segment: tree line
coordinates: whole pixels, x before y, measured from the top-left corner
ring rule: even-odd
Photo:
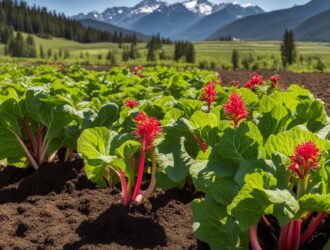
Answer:
[[[118,43],[131,42],[135,39],[136,41],[136,35],[125,35],[120,32],[108,33],[110,32],[101,31],[94,28],[84,27],[79,21],[68,18],[63,14],[60,14],[54,11],[52,12],[47,10],[47,8],[34,6],[30,7],[23,1],[2,0],[0,3],[0,20],[1,26],[0,33],[1,41],[10,34],[10,30],[14,30],[37,35],[46,38],[52,36],[59,37],[84,43],[105,42],[113,42]]]
[[[281,60],[282,66],[285,70],[289,66],[297,63],[297,52],[294,35],[293,31],[286,29],[284,32],[282,42],[280,46]],[[241,63],[243,69],[250,70],[250,69],[254,70],[258,70],[258,62],[256,62],[255,57],[251,54],[245,55],[241,58],[239,53],[235,48],[232,52],[231,63],[232,61],[232,68],[235,70],[239,68]],[[313,58],[309,56],[306,61],[308,67],[313,66],[315,70],[323,72],[325,68],[325,65],[319,57],[315,56]],[[281,62],[277,63],[276,57],[272,56],[273,66],[278,67]],[[303,65],[305,59],[301,53],[299,60],[300,65]],[[313,59],[315,63],[312,65]]]

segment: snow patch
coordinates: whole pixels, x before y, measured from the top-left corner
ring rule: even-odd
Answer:
[[[251,3],[248,3],[240,5],[244,8],[252,7],[253,5]]]
[[[201,14],[208,15],[212,13],[213,11],[213,7],[204,3],[200,5],[199,6],[199,11]]]
[[[188,9],[192,11],[196,11],[195,6],[196,8],[197,2],[197,0],[191,0],[193,1],[188,1],[183,3],[184,6]]]
[[[159,5],[156,5],[152,6],[145,6],[135,10],[134,13],[151,13],[158,9],[161,6]]]

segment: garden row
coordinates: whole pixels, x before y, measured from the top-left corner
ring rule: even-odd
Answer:
[[[0,137],[0,162],[4,165],[10,165],[20,168],[33,167],[37,172],[46,162],[61,161],[70,161],[76,157],[76,152],[83,159],[86,177],[100,187],[120,186],[123,206],[139,205],[149,198],[156,187],[166,190],[187,188],[192,192],[202,192],[204,198],[195,200],[193,204],[193,227],[198,239],[209,244],[212,249],[252,248],[256,249],[294,249],[303,248],[305,243],[314,240],[312,236],[330,211],[330,124],[323,102],[315,97],[307,90],[297,85],[292,85],[285,91],[281,89],[279,75],[265,80],[254,72],[249,81],[242,85],[233,81],[229,87],[224,87],[217,73],[192,69],[182,69],[162,67],[148,68],[114,68],[107,72],[95,72],[73,67],[67,69],[43,66],[27,68],[8,66],[0,68]],[[325,245],[330,233],[325,231],[320,245]],[[270,237],[257,231],[258,227],[268,229]]]

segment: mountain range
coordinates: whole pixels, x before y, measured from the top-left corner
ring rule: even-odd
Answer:
[[[236,3],[227,3],[215,4],[207,0],[189,0],[172,4],[159,0],[144,0],[132,7],[116,7],[108,8],[102,12],[93,11],[86,14],[81,13],[72,17],[79,20],[95,20],[110,24],[115,26],[149,35],[159,33],[164,37],[175,39],[202,40],[206,38],[218,29],[229,23],[244,17],[257,14],[264,13],[264,10],[257,6],[253,6],[249,4],[245,5],[240,5]]]
[[[102,30],[106,30],[109,24],[108,30],[113,30],[118,26],[126,32],[132,31],[143,37],[142,34],[151,35],[158,33],[162,36],[173,39],[190,40],[195,41],[209,39],[217,39],[230,36],[238,39],[255,40],[262,40],[281,39],[285,29],[293,29],[297,35],[296,38],[300,40],[330,41],[330,21],[329,16],[330,0],[312,0],[305,5],[295,6],[291,8],[266,12],[258,6],[254,6],[250,4],[240,5],[236,3],[226,3],[216,4],[206,0],[188,0],[181,2],[170,4],[161,0],[143,0],[133,7],[115,7],[109,8],[100,13],[95,11],[90,12],[86,14],[82,13],[71,17],[81,21],[86,26],[97,28],[102,26]]]

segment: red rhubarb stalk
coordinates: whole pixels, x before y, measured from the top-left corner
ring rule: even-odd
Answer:
[[[293,220],[291,220],[288,225],[288,230],[286,235],[286,239],[285,248],[287,250],[292,250],[292,242],[294,233],[295,221]]]
[[[20,136],[14,133],[14,134],[22,147],[29,160],[31,164],[34,168],[36,171],[39,167],[33,156],[31,154],[24,142],[20,137]]]
[[[297,220],[296,222],[295,220],[294,227],[294,235],[292,241],[292,249],[297,250],[299,249],[300,242],[301,228],[302,220]]]
[[[258,241],[257,233],[257,229],[256,226],[250,226],[249,229],[250,238],[250,242],[252,247],[252,250],[262,250],[262,249]]]
[[[135,187],[132,198],[134,201],[138,195],[140,191],[142,181],[143,177],[144,167],[145,158],[146,150],[145,139],[143,142],[141,154],[140,159],[138,173],[137,179]]]
[[[23,127],[26,134],[27,134],[32,147],[33,153],[36,154],[37,152],[37,141],[30,129],[29,126],[28,122],[25,118],[24,120],[24,124]]]
[[[37,140],[37,150],[38,148],[37,156],[39,167],[42,163],[44,158],[43,145],[44,141],[43,140],[43,130],[44,126],[42,125],[40,125],[38,129]]]
[[[119,170],[120,171],[116,171],[116,172],[118,175],[120,179],[122,191],[122,202],[124,206],[127,206],[130,202],[130,196],[126,179],[124,174],[123,171]]]
[[[150,183],[147,189],[142,193],[141,197],[137,196],[136,202],[140,203],[144,200],[148,198],[155,188],[156,186],[156,181],[157,165],[154,153],[154,150],[151,151],[152,170],[152,171]]]
[[[301,239],[300,246],[302,246],[309,238],[315,231],[324,218],[328,215],[327,214],[326,212],[321,212],[323,213],[319,213],[315,219],[312,222],[307,231],[303,234]]]
[[[279,242],[278,246],[278,250],[285,250],[286,237],[287,235],[288,229],[288,225],[284,225],[286,226],[282,227],[280,234]]]
[[[262,216],[262,220],[263,220],[265,224],[273,230],[275,231],[274,227],[273,227],[266,217],[267,216]]]

